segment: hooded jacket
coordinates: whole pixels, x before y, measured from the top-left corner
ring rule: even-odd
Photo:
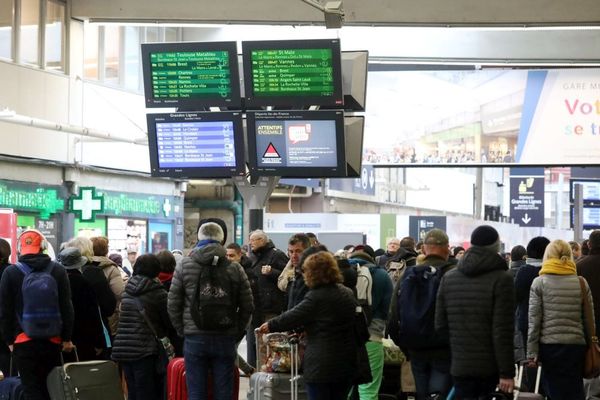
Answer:
[[[153,333],[140,312],[135,299],[139,299],[143,305],[146,316],[150,320],[158,338],[167,336],[171,326],[167,311],[167,293],[160,281],[141,275],[134,275],[129,280],[122,298],[121,307],[121,312],[116,336],[113,344],[112,357],[115,361],[134,361],[158,353],[157,342]]]
[[[514,290],[512,277],[508,271],[506,261],[496,253],[481,247],[473,246],[461,258],[456,268],[446,273],[442,279],[437,298],[435,327],[440,335],[449,335],[452,358],[451,363],[451,375],[459,377],[495,377],[512,378],[515,374],[513,350],[514,312]]]
[[[3,337],[7,344],[13,344],[17,336],[23,332],[16,315],[21,315],[23,311],[22,286],[25,275],[14,265],[8,266],[2,275],[0,283],[0,310],[1,315],[0,322]],[[73,306],[71,300],[71,292],[68,278],[65,270],[63,266],[52,261],[48,255],[44,254],[30,254],[19,257],[19,261],[25,263],[34,270],[41,270],[47,267],[50,263],[54,264],[51,274],[57,283],[62,324],[61,340],[64,342],[71,341],[73,328],[74,315]]]
[[[176,267],[168,297],[168,311],[171,321],[177,332],[181,336],[204,334],[215,334],[215,331],[202,331],[196,325],[192,317],[190,309],[202,268],[210,268],[215,257],[219,259],[227,257],[224,247],[217,243],[211,243],[195,249],[189,256],[184,258],[182,264]],[[244,334],[254,308],[251,289],[246,273],[238,263],[231,263],[222,267],[227,269],[227,278],[231,280],[237,291],[234,296],[238,298],[237,326],[226,331],[217,333],[241,338]]]

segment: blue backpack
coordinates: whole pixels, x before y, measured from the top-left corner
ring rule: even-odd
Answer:
[[[437,268],[430,266],[414,266],[407,269],[402,279],[397,299],[398,325],[398,344],[401,348],[414,349],[419,349],[441,347],[447,343],[436,335],[434,326],[436,299],[442,275],[442,267]]]
[[[55,264],[51,262],[47,267],[42,270],[34,270],[25,263],[19,262],[16,265],[19,270],[24,273],[25,277],[22,284],[23,311],[21,316],[18,316],[19,322],[25,334],[32,339],[45,339],[53,337],[60,336],[62,329],[62,321],[59,302],[58,285],[55,278],[50,274]]]

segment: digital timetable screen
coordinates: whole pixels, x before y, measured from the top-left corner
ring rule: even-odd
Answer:
[[[219,167],[234,167],[236,161],[233,128],[233,121],[210,121],[206,122],[172,122],[156,123],[156,131],[159,168]]]
[[[283,41],[271,41],[243,42],[244,77],[246,84],[246,104],[250,106],[266,106],[270,105],[291,106],[328,105],[342,107],[343,103],[340,46],[339,40],[333,40]]]
[[[142,49],[145,94],[147,107],[180,107],[193,111],[212,106],[237,106],[241,104],[239,85],[239,77],[236,44],[232,42],[208,42],[206,43],[165,43],[143,44]]]
[[[241,112],[232,113],[184,113],[162,114],[147,114],[148,124],[151,169],[154,176],[187,177],[229,177],[237,175],[244,168],[243,155],[243,137]]]

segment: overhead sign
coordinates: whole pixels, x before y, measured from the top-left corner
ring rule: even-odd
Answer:
[[[363,164],[361,171],[361,177],[353,179],[329,179],[329,189],[334,190],[364,195],[374,196],[376,192],[375,191],[376,186],[374,169],[372,165],[367,165]]]
[[[104,195],[97,195],[95,187],[81,187],[78,196],[73,196],[70,200],[70,210],[78,215],[80,222],[94,222],[97,213],[104,213]]]
[[[48,218],[52,215],[64,211],[65,205],[65,201],[59,197],[59,190],[52,188],[35,186],[13,182],[8,183],[0,182],[0,207],[11,208],[20,211],[27,211],[37,213],[44,219]]]
[[[431,230],[435,228],[440,229],[446,231],[446,216],[409,216],[409,236],[418,241],[422,241],[427,233]]]
[[[511,168],[510,185],[510,214],[511,218],[514,222],[522,227],[544,227],[544,172],[543,168]]]

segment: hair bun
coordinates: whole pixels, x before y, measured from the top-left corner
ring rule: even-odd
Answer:
[[[563,264],[568,262],[569,261],[569,257],[565,255],[562,255],[560,259]]]

